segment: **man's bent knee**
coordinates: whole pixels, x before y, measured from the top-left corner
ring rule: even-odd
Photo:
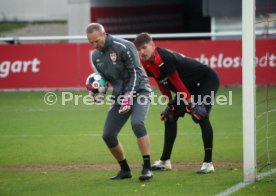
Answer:
[[[139,138],[144,136],[147,135],[147,132],[143,122],[133,122],[132,124],[132,128],[136,137]]]
[[[112,148],[118,145],[119,141],[118,143],[118,140],[116,136],[111,136],[104,134],[102,137],[106,144],[109,148]]]

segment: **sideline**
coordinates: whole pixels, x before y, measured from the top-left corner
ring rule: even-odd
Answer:
[[[240,190],[251,184],[253,184],[253,182],[241,182],[237,184],[216,195],[217,196],[226,196],[230,195],[235,192]],[[257,176],[257,180],[260,180],[267,176],[271,175],[275,173],[276,173],[276,168],[273,169],[267,172],[262,173]]]

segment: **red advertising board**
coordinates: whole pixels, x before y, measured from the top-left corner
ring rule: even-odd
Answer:
[[[91,52],[93,49],[89,44],[71,43],[63,43],[61,44],[35,44],[13,45],[0,45],[0,89],[13,89],[36,88],[61,88],[84,87],[86,78],[90,73],[94,71],[91,64]],[[169,40],[167,41],[161,40],[156,42],[156,46],[172,49],[190,57],[195,58],[213,68],[218,72],[222,85],[240,85],[242,82],[242,76],[241,41],[197,41]],[[276,40],[257,40],[256,47],[256,60],[257,64],[256,71],[256,84],[272,85],[276,85]]]

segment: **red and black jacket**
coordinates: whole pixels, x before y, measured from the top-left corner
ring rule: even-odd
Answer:
[[[206,65],[202,64],[199,62],[174,51],[157,47],[155,50],[155,56],[154,61],[143,61],[141,58],[141,61],[149,77],[153,77],[156,81],[162,94],[167,96],[172,100],[171,91],[175,92],[182,92],[186,93],[187,97],[185,98],[189,99],[192,95],[196,94],[197,90],[200,88],[201,84],[206,78],[207,73],[213,70]]]

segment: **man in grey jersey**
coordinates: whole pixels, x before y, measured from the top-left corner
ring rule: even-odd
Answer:
[[[130,169],[125,156],[122,144],[118,140],[117,136],[124,125],[131,115],[131,123],[132,129],[137,139],[138,146],[143,159],[143,168],[139,180],[147,180],[153,177],[153,175],[150,164],[150,143],[144,123],[150,103],[150,97],[151,89],[146,75],[140,63],[138,53],[134,45],[130,42],[126,40],[114,37],[106,33],[104,27],[98,23],[92,23],[87,26],[86,32],[89,43],[96,48],[92,55],[92,61],[97,71],[112,85],[114,102],[113,106],[108,113],[105,123],[103,133],[103,139],[114,157],[118,162],[121,168],[117,174],[110,179],[120,179],[131,178],[132,176]]]

